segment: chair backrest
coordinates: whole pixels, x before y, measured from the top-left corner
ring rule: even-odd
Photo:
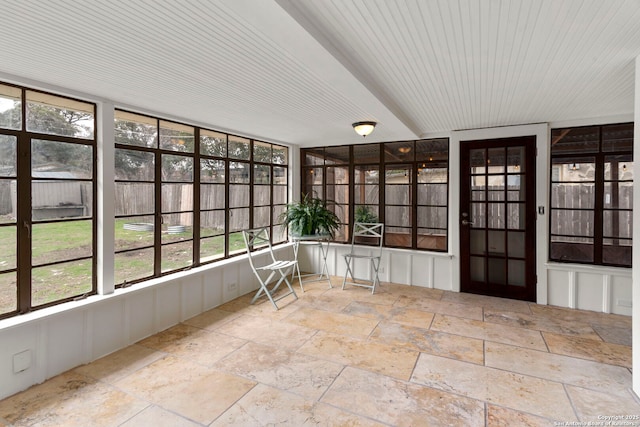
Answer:
[[[264,227],[260,228],[244,230],[242,231],[243,237],[248,256],[252,269],[255,269],[252,250],[255,249],[268,247],[272,261],[275,262],[275,257],[273,253],[269,235],[269,231],[268,227]]]
[[[384,233],[384,223],[368,223],[356,222],[354,225],[351,246],[351,253],[354,253],[355,246],[359,243],[358,240],[363,240],[370,246],[378,246],[379,256],[382,254],[382,249]]]

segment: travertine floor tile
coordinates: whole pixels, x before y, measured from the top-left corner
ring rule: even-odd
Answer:
[[[170,411],[177,413],[194,421],[206,424],[210,423],[257,383],[237,376],[225,373],[182,359],[171,356],[167,357],[151,364],[117,382],[117,386],[124,391]]]
[[[342,285],[342,281],[340,281],[340,286],[339,288],[344,295],[354,301],[370,302],[375,304],[384,305],[394,305],[399,297],[393,290],[387,287],[387,283],[383,282],[376,286],[375,294],[371,294],[371,289],[358,286],[350,285],[347,283],[344,290],[341,289]]]
[[[302,353],[333,361],[341,364],[354,366],[400,379],[408,380],[412,371],[419,353],[416,351],[394,346],[324,332],[319,332],[297,351]]]
[[[112,426],[121,424],[148,406],[148,403],[122,391],[74,372],[68,372],[55,377],[40,385],[35,386],[0,402],[0,418],[7,420],[13,427],[24,426],[76,426],[80,427],[93,426]]]
[[[484,426],[484,406],[481,402],[430,388],[408,383],[377,374],[348,367],[340,375],[324,396],[322,401],[395,426]]]
[[[74,369],[75,372],[112,384],[120,379],[141,368],[165,356],[165,354],[136,344],[130,346],[106,356],[91,363]]]
[[[310,328],[320,329],[329,332],[357,337],[367,337],[373,330],[378,322],[377,320],[369,319],[338,313],[329,312],[308,307],[303,307],[298,310],[287,317],[285,321]]]
[[[142,346],[159,351],[166,351],[169,349],[175,348],[182,343],[187,343],[191,341],[193,337],[203,333],[202,329],[187,325],[181,323],[158,333],[142,340],[137,343]]]
[[[433,321],[434,314],[429,312],[405,307],[399,307],[386,305],[382,305],[358,301],[354,301],[342,311],[343,313],[356,316],[379,320],[390,320],[394,322],[421,328],[428,329]]]
[[[319,426],[338,427],[348,426],[353,427],[383,427],[383,425],[367,418],[358,416],[321,403],[317,403],[292,394],[263,385],[258,385],[248,393],[214,422],[211,427],[243,426],[260,427],[282,426],[293,427]]]
[[[593,328],[603,341],[610,343],[623,345],[630,346],[632,345],[632,331],[630,327],[624,327],[601,325],[593,325]]]
[[[317,400],[343,369],[343,365],[303,354],[295,353],[282,349],[274,349],[273,347],[252,343],[247,344],[216,364],[217,369],[244,377],[254,381],[269,385],[279,389],[295,393],[310,399]]]
[[[184,324],[208,330],[215,330],[229,321],[239,316],[240,313],[221,310],[216,308],[207,311],[199,315],[193,317],[183,322]]]
[[[390,313],[391,315],[390,320],[395,323],[399,323],[408,326],[429,329],[433,321],[434,315],[433,313],[406,307],[394,307]]]
[[[640,406],[632,396],[630,391],[625,395],[604,393],[577,387],[567,386],[568,393],[575,407],[581,421],[586,422],[603,421],[598,417],[615,416],[626,416],[630,419],[619,418],[610,420],[621,422],[630,422],[630,424],[621,423],[617,425],[625,425],[636,426],[640,425],[640,418],[633,417],[640,417]]]
[[[476,320],[466,319],[439,314],[435,316],[431,329],[452,334],[515,345],[540,350],[547,350],[544,341],[540,332],[526,329],[484,322]]]
[[[142,426],[165,427],[197,427],[201,425],[199,424],[180,416],[165,410],[156,406],[150,406],[120,426],[121,427],[138,427]]]
[[[524,412],[561,421],[576,420],[571,404],[567,397],[563,384],[519,374],[422,353],[415,368],[411,381],[415,383],[458,394]]]
[[[180,427],[215,426],[429,426],[550,426],[559,421],[598,421],[598,415],[634,415],[640,412],[631,392],[631,317],[560,308],[490,297],[385,283],[372,295],[369,290],[353,286],[341,291],[342,277],[332,277],[333,290],[326,281],[306,284],[304,293],[294,284],[299,300],[285,299],[277,312],[265,299],[251,306],[252,292],[98,360],[58,376],[0,402],[0,427],[31,426],[176,426]]]
[[[313,280],[303,281],[303,285],[304,289],[300,291],[300,287],[297,280],[295,281],[294,288],[300,300],[303,301],[311,297],[323,294],[325,292],[329,289],[328,281],[325,279],[320,280]]]
[[[393,306],[387,305],[374,304],[369,302],[353,301],[341,311],[342,313],[354,316],[378,320],[388,319],[391,315],[391,311],[393,310]]]
[[[516,327],[520,327],[533,330],[551,332],[560,334],[578,336],[591,339],[601,340],[600,337],[588,323],[573,321],[568,321],[556,318],[543,316],[501,311],[484,310],[485,322],[500,324]]]
[[[334,290],[311,294],[305,292],[305,296],[300,299],[299,306],[312,308],[330,312],[340,312],[346,308],[353,301],[350,295],[346,295],[340,291]]]
[[[594,340],[571,336],[562,335],[544,332],[543,335],[551,352],[599,362],[631,368],[631,347],[616,344],[606,343],[598,340]]]
[[[600,325],[613,326],[623,328],[631,328],[631,316],[626,316],[611,314],[600,313],[591,311],[570,309],[561,307],[541,305],[532,303],[530,307],[533,314],[550,317],[567,321],[575,321],[583,323],[588,323],[592,325]]]
[[[445,357],[448,357],[482,365],[484,363],[483,344],[483,340],[448,334],[441,332],[412,327],[392,322],[381,322],[372,333],[370,339],[374,341],[389,345],[402,347]]]
[[[276,302],[280,309],[276,310],[266,296],[262,295],[254,304],[249,304],[257,291],[253,291],[245,295],[239,297],[217,307],[220,310],[234,312],[242,312],[242,314],[250,315],[264,318],[281,319],[299,308],[297,301],[292,294]],[[300,291],[299,288],[294,288],[297,294]]]
[[[218,332],[232,336],[264,344],[290,349],[296,349],[309,339],[317,330],[308,327],[283,321],[279,321],[272,319],[262,319],[258,317],[243,315],[218,328]]]
[[[245,340],[212,331],[202,330],[200,333],[192,335],[189,340],[182,340],[174,345],[166,347],[164,351],[180,357],[189,359],[195,362],[203,365],[210,366],[218,360],[232,352],[244,344]]]
[[[520,313],[531,314],[530,303],[523,301],[479,295],[466,293],[450,292],[445,292],[442,298],[443,301],[457,302],[480,307],[491,310],[515,312]]]
[[[440,300],[446,292],[439,289],[430,288],[419,286],[412,286],[390,283],[385,283],[385,289],[402,299],[418,299],[429,298],[437,300]]]
[[[598,391],[615,394],[623,393],[632,386],[631,374],[628,369],[618,366],[609,365],[561,355],[538,351],[491,342],[486,342],[485,346],[486,358],[486,366],[492,367],[550,380],[587,388]]]
[[[243,345],[246,341],[238,338],[212,331],[197,328],[188,325],[180,324],[175,326],[146,339],[142,340],[139,344],[145,346],[181,357],[189,359],[200,364],[209,366],[235,349]]]
[[[395,306],[412,308],[427,312],[443,314],[481,321],[483,320],[483,311],[481,307],[471,305],[425,298],[426,299],[420,299],[402,300],[397,302]]]
[[[487,427],[547,427],[554,426],[554,421],[546,418],[524,413],[510,409],[489,404],[487,407]]]

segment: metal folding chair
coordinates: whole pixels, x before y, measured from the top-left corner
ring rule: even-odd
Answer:
[[[260,284],[260,288],[251,301],[251,305],[261,296],[265,294],[277,311],[279,308],[275,302],[293,293],[296,300],[298,298],[287,276],[291,275],[293,278],[293,272],[297,264],[297,260],[277,260],[274,254],[269,236],[268,228],[264,227],[262,228],[252,229],[243,231],[243,237],[251,267]],[[257,266],[255,253],[251,250],[267,247],[270,257],[270,261],[267,265]],[[283,282],[287,285],[289,291],[275,297],[273,297]],[[279,279],[271,288],[268,288],[275,276]],[[261,272],[269,272],[268,277],[264,278]]]
[[[382,248],[384,232],[384,223],[360,223],[356,222],[353,229],[350,253],[344,255],[347,267],[343,280],[342,289],[344,289],[346,284],[364,287],[372,289],[372,295],[379,282],[379,275],[378,275],[382,254]],[[355,260],[360,259],[369,261],[371,279],[356,279],[354,274],[355,266]],[[364,243],[368,246],[357,246],[359,243]],[[347,282],[347,277],[351,277],[351,281]]]

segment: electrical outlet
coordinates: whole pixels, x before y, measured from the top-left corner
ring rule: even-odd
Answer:
[[[233,282],[227,284],[227,290],[228,292],[232,292],[237,290],[237,283]]]
[[[630,300],[618,299],[617,301],[617,305],[623,307],[632,307],[632,301]]]
[[[385,273],[385,269],[384,266],[380,266],[382,267],[379,267],[379,272],[380,274],[384,274]]]

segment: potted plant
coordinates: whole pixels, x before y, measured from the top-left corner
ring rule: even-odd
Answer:
[[[321,199],[312,196],[308,194],[302,194],[300,201],[294,202],[287,205],[287,210],[280,215],[280,219],[283,227],[288,227],[293,236],[299,237],[304,236],[308,236],[329,235],[333,238],[334,232],[340,227],[340,221],[336,214],[327,207],[327,202]]]
[[[378,223],[378,218],[369,206],[362,205],[358,205],[355,210],[354,214],[354,218],[355,222],[364,223]]]

